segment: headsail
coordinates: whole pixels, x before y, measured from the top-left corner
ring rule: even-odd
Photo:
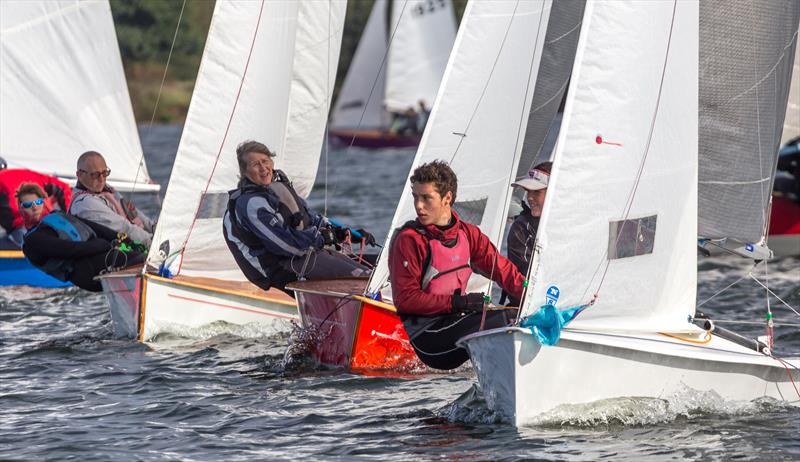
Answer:
[[[776,0],[767,2],[703,0],[700,7],[700,38],[699,219],[698,236],[711,239],[731,238],[744,243],[763,243],[766,230],[769,204],[788,95],[792,68],[798,37],[798,22],[800,18],[800,3],[795,0]]]
[[[172,252],[183,249],[180,270],[183,274],[233,280],[245,280],[222,239],[222,219],[230,190],[236,186],[239,177],[234,148],[243,140],[252,139],[263,142],[277,153],[276,168],[285,170],[300,193],[309,194],[318,162],[339,53],[345,5],[345,1],[320,2],[313,0],[272,2],[243,0],[217,2],[202,62],[158,227],[150,254],[152,262],[157,264],[159,246],[167,240]]]
[[[354,54],[333,111],[331,123],[331,128],[353,128],[357,127],[377,129],[389,122],[383,120],[383,97],[385,86],[386,67],[384,61],[387,50],[387,31],[386,20],[388,0],[376,0]]]
[[[522,146],[521,138],[533,96],[551,5],[550,1],[519,1],[473,0],[467,6],[434,107],[412,167],[438,159],[448,161],[458,176],[458,188],[455,208],[464,219],[476,224],[498,245],[502,237],[510,189]],[[392,231],[415,216],[408,179],[392,222]],[[383,251],[368,288],[372,292],[386,288],[388,277],[388,252]],[[489,281],[476,275],[470,284],[470,290],[486,290]]]
[[[133,113],[108,0],[73,1],[61,0],[0,1],[0,138],[0,153],[11,168],[27,168],[63,177],[74,178],[77,158],[83,151],[94,150],[104,155],[111,170],[110,181],[144,184],[151,183],[142,158],[142,150]]]
[[[580,39],[544,209],[537,236],[537,255],[531,265],[531,285],[523,303],[523,314],[530,314],[547,303],[563,308],[584,305],[600,290],[598,300],[572,323],[576,326],[666,331],[684,329],[694,311],[696,284],[697,98],[698,3],[677,1],[669,2],[587,2]]]
[[[384,103],[389,110],[402,111],[409,107],[416,108],[419,100],[424,100],[429,107],[433,103],[448,61],[456,33],[455,17],[451,0],[429,1],[393,1],[392,12],[393,36],[388,54],[386,85]]]

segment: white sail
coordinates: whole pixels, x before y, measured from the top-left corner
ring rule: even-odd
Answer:
[[[473,0],[467,6],[431,117],[411,168],[438,159],[448,161],[458,176],[458,188],[455,208],[465,220],[476,224],[498,245],[502,237],[510,189],[522,145],[522,134],[530,107],[550,9],[550,1],[518,1]],[[416,217],[408,179],[392,222],[390,234],[405,222]],[[374,292],[388,286],[388,251],[383,251],[372,277],[369,290]],[[470,290],[485,290],[488,282],[476,275],[470,285]]]
[[[89,149],[103,153],[111,170],[110,182],[138,182],[137,190],[150,181],[142,156],[142,150],[132,110],[109,4],[107,0],[76,1],[72,0],[5,0],[0,3],[0,136],[0,154],[11,168],[26,168],[63,177],[75,177],[77,156]]]
[[[393,30],[388,58],[386,84],[384,103],[389,111],[402,111],[410,107],[418,108],[418,101],[424,100],[429,108],[435,97],[451,51],[456,33],[455,17],[451,0],[428,1],[424,0],[395,0],[392,5],[392,18]]]
[[[530,272],[531,286],[523,302],[523,312],[528,315],[555,297],[559,309],[585,304],[599,291],[597,301],[571,324],[576,328],[605,328],[623,330],[678,331],[687,327],[687,316],[694,315],[696,282],[698,82],[698,6],[696,2],[645,2],[588,2],[544,209],[537,236],[537,253]]]
[[[285,171],[300,192],[307,194],[310,190],[317,167],[339,52],[346,1],[318,2],[313,0],[295,1],[241,1],[217,2],[190,108],[150,254],[152,263],[157,263],[158,248],[167,240],[172,253],[183,248],[182,260],[170,269],[179,268],[181,274],[245,281],[222,238],[222,217],[227,205],[228,191],[236,187],[239,176],[235,153],[236,146],[244,140],[259,140],[276,152],[276,167]]]
[[[333,111],[331,128],[357,128],[376,129],[386,125],[387,121],[384,121],[383,96],[385,90],[387,33],[386,19],[388,0],[376,0],[354,54]]]

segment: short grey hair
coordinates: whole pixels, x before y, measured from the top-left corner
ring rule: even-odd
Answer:
[[[82,167],[89,158],[96,157],[105,158],[99,152],[95,151],[86,151],[80,155],[77,161],[77,168],[82,170]]]

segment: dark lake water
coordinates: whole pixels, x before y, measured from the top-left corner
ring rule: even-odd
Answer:
[[[155,343],[143,344],[113,338],[104,296],[76,290],[46,290],[20,287],[0,289],[0,460],[462,460],[800,460],[800,409],[769,401],[731,402],[690,390],[667,401],[623,399],[556,417],[535,428],[515,429],[488,411],[475,387],[475,376],[468,368],[454,373],[407,377],[370,377],[316,369],[301,357],[284,364],[287,336],[239,335],[221,328],[188,338],[165,336]],[[384,238],[414,153],[410,151],[352,151],[331,153],[328,163],[328,214],[374,231],[377,237]],[[764,318],[765,294],[752,281],[744,281],[702,307],[704,311],[722,319],[756,321]],[[148,166],[154,180],[166,185],[181,128],[156,126],[146,135],[142,129]],[[704,260],[699,266],[700,301],[748,273],[748,263],[723,257]],[[800,305],[800,260],[786,257],[769,264],[770,287],[794,308]],[[777,349],[784,354],[800,354],[800,327],[777,328]],[[320,211],[325,205],[322,169],[310,203]],[[777,321],[799,323],[800,318],[772,299]],[[160,204],[153,196],[136,197],[146,210],[156,213]],[[763,326],[740,325],[737,329],[749,335],[762,335]]]

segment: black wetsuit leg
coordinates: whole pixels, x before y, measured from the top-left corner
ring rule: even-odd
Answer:
[[[98,292],[102,291],[102,287],[99,281],[93,279],[109,266],[115,267],[130,266],[144,262],[144,254],[135,251],[124,254],[120,252],[110,252],[98,254],[88,257],[75,260],[72,273],[69,280],[75,285],[83,289],[94,292]]]
[[[456,341],[466,335],[479,331],[482,315],[481,313],[470,313],[465,315],[453,315],[445,316],[416,336],[411,343],[420,360],[428,366],[435,369],[448,370],[458,367],[469,359],[468,352],[464,349],[456,346]],[[505,311],[488,311],[484,329],[503,327],[510,324],[513,319],[511,314]]]

